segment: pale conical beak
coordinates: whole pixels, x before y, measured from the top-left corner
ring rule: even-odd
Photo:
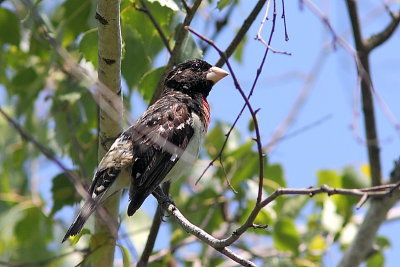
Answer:
[[[229,73],[222,69],[218,67],[212,66],[208,71],[207,76],[206,74],[206,79],[211,81],[215,84],[216,83],[220,80],[228,75],[229,75]]]

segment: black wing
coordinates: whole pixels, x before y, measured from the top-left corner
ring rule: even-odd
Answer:
[[[192,114],[187,106],[181,102],[173,99],[163,98],[146,112],[131,129],[131,133],[133,137],[133,156],[135,160],[132,167],[132,178],[130,190],[130,203],[127,212],[129,216],[133,215],[143,202],[163,180],[179,159],[194,134]]]

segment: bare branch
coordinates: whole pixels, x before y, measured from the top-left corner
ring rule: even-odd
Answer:
[[[388,26],[387,27],[379,33],[373,35],[367,39],[364,43],[365,43],[365,50],[369,52],[389,39],[397,28],[400,22],[400,12],[396,15],[392,14],[392,19]]]
[[[267,47],[271,52],[281,54],[287,55],[291,55],[291,53],[284,51],[279,51],[271,47],[270,42],[268,43],[264,40],[261,34],[262,31],[266,21],[268,18],[269,9],[271,1],[272,0],[268,0],[266,10],[260,26],[256,36],[255,39],[259,41]],[[273,15],[273,20],[275,21],[277,15],[276,8],[276,0],[274,0]],[[286,24],[286,19],[284,19],[284,24],[286,37],[287,39]],[[273,34],[274,30],[274,23],[271,31]],[[283,5],[283,9],[284,11],[284,7]],[[284,18],[284,15],[282,15],[283,17]]]
[[[365,129],[367,141],[367,147],[371,172],[372,182],[373,185],[377,185],[381,184],[381,162],[380,160],[378,139],[376,127],[376,122],[374,112],[374,108],[372,96],[372,82],[370,78],[369,53],[362,38],[358,15],[357,6],[356,2],[353,0],[346,0],[347,7],[353,31],[353,35],[359,60],[362,67],[365,71],[364,75],[361,75],[361,84],[362,100],[364,117]]]

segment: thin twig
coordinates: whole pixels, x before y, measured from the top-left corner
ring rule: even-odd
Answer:
[[[230,43],[228,47],[226,48],[225,53],[226,58],[230,58],[230,57],[236,49],[237,47],[240,43],[245,35],[248,31],[250,27],[253,23],[262,9],[267,0],[259,0],[249,15],[244,21],[242,25],[236,35]],[[220,57],[220,58],[214,66],[221,67],[225,64],[225,57]]]
[[[362,101],[364,117],[365,130],[370,169],[372,181],[372,185],[377,185],[381,184],[381,164],[379,151],[380,151],[376,126],[376,121],[374,111],[374,106],[372,96],[372,85],[369,62],[369,50],[367,50],[365,43],[362,38],[356,2],[352,0],[346,0],[347,7],[353,31],[353,35],[359,60],[366,74],[361,76],[361,85]]]
[[[226,63],[231,75],[234,82],[235,87],[238,91],[244,100],[253,120],[256,136],[255,140],[257,145],[259,160],[259,190],[257,199],[257,203],[261,201],[262,193],[262,189],[264,173],[264,160],[263,162],[264,155],[262,150],[262,146],[261,135],[256,114],[256,112],[251,105],[249,99],[244,92],[239,83],[231,65],[228,59],[226,57]],[[210,45],[219,53],[221,57],[225,57],[224,53],[219,47],[215,45],[215,43],[191,28],[187,25],[186,29],[197,36]]]
[[[264,40],[261,34],[262,31],[265,24],[266,20],[268,20],[268,16],[270,4],[271,0],[268,0],[267,7],[263,18],[255,39],[259,41],[265,45],[271,52],[281,54],[287,55],[291,55],[291,53],[284,51],[279,51],[271,47],[270,42],[268,43]],[[273,20],[275,20],[276,16],[276,0],[272,0],[274,1],[273,14]],[[272,27],[276,26],[274,22]],[[286,23],[286,21],[284,18],[284,23]],[[285,33],[286,31],[286,24],[285,26]],[[275,30],[270,30],[273,31]]]

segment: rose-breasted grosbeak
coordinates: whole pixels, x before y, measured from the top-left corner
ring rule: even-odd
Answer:
[[[206,99],[213,85],[229,73],[217,67],[213,67],[203,60],[195,59],[178,64],[167,76],[164,82],[164,89],[161,98],[148,108],[135,123],[120,135],[100,162],[89,190],[89,195],[93,198],[85,203],[64,237],[63,242],[69,237],[78,234],[89,217],[94,211],[97,205],[119,190],[129,187],[130,202],[127,212],[129,216],[133,215],[140,207],[144,201],[161,183],[180,177],[198,157],[200,143],[208,127],[210,116],[208,103]],[[119,175],[121,171],[130,171],[130,180],[125,180]]]

